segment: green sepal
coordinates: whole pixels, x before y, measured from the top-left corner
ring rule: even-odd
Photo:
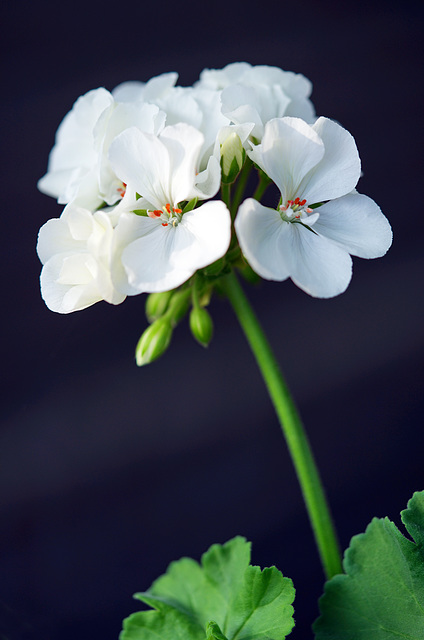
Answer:
[[[224,159],[221,155],[221,180],[222,184],[230,184],[234,183],[238,176],[241,170],[242,166],[240,166],[236,158],[233,158],[229,167],[225,168],[228,172],[226,175],[224,172]]]
[[[401,516],[408,533],[414,538],[415,544],[404,536],[389,518],[374,518],[364,533],[354,536],[345,554],[343,565],[345,574],[336,576],[326,583],[324,594],[320,600],[321,615],[313,626],[316,640],[398,640],[402,638],[410,640],[422,640],[424,636],[424,491],[414,494]]]
[[[240,273],[245,280],[249,283],[254,285],[258,284],[261,280],[261,278],[251,267],[246,261],[240,270]]]
[[[220,629],[217,623],[213,621],[211,621],[207,624],[206,631],[206,640],[229,640],[224,635]]]
[[[202,556],[201,565],[187,557],[171,564],[166,573],[155,581],[149,591],[136,594],[136,598],[155,609],[135,613],[125,620],[120,640],[206,640],[229,640],[283,640],[294,626],[292,602],[294,597],[293,583],[274,567],[262,570],[250,564],[250,544],[243,538],[237,537],[222,545],[214,545]]]
[[[147,217],[147,209],[135,209],[137,210],[133,210],[133,213],[139,216]]]
[[[196,197],[187,202],[182,211],[183,214],[188,212],[194,209],[198,201],[198,198]]]
[[[206,267],[202,270],[204,275],[209,276],[214,276],[220,274],[223,270],[225,266],[226,262],[225,258],[223,257],[217,260]]]

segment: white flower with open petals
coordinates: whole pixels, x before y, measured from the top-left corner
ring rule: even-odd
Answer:
[[[311,123],[315,118],[314,108],[309,98],[312,88],[311,82],[304,75],[286,71],[279,68],[263,65],[252,66],[246,62],[229,64],[221,70],[207,69],[203,70],[195,87],[213,89],[221,92],[222,112],[233,124],[254,123],[252,136],[258,140],[262,139],[265,123],[276,117],[289,116],[297,116]]]
[[[115,304],[120,304],[126,296],[116,290],[112,282],[110,268],[113,232],[112,217],[107,211],[93,212],[71,203],[64,210],[60,218],[50,220],[41,227],[38,238],[37,251],[43,266],[40,279],[42,296],[49,309],[61,313],[68,313],[86,308],[102,300]]]
[[[145,133],[135,128],[128,129],[119,135],[110,147],[109,160],[117,176],[127,184],[127,192],[122,202],[122,208],[127,211],[121,214],[115,232],[115,247],[114,282],[119,290],[128,295],[133,295],[143,292],[156,292],[170,290],[182,284],[198,269],[207,266],[224,255],[228,248],[231,237],[231,221],[229,212],[223,201],[210,201],[184,214],[180,205],[195,198],[205,198],[202,192],[196,185],[199,157],[204,140],[203,135],[195,128],[184,123],[167,127],[157,136]],[[209,195],[215,195],[219,187],[219,181]]]
[[[281,203],[278,209],[268,208],[253,199],[248,199],[240,206],[235,223],[236,232],[243,252],[253,269],[265,279],[280,281],[291,278],[296,285],[314,297],[327,298],[340,294],[348,287],[352,272],[352,262],[349,254],[365,258],[375,258],[384,255],[391,245],[392,235],[390,225],[375,202],[364,195],[353,193],[360,176],[360,160],[353,137],[337,123],[321,117],[311,126],[299,118],[285,117],[269,121],[261,144],[253,148],[249,155],[277,185],[281,194]]]
[[[159,107],[141,100],[119,102],[103,87],[89,92],[78,99],[71,110],[64,118],[57,131],[55,144],[50,154],[47,173],[37,184],[42,192],[57,198],[59,203],[64,204],[75,201],[82,206],[93,210],[105,204],[112,205],[119,201],[125,191],[125,186],[116,176],[110,167],[107,155],[110,144],[117,135],[130,126],[135,126],[150,133],[156,133],[163,128],[165,121],[165,113],[161,112]]]

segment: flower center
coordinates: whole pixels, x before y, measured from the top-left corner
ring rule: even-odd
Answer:
[[[310,207],[306,207],[306,199],[301,200],[298,196],[295,200],[287,200],[285,205],[280,205],[279,210],[282,220],[287,222],[296,223],[304,223],[310,226],[318,219],[320,213],[313,213],[313,209]]]
[[[160,219],[162,222],[162,226],[166,227],[171,224],[175,228],[181,221],[182,215],[182,211],[180,208],[174,207],[171,208],[171,206],[168,202],[161,210],[146,211],[148,216],[153,219]]]

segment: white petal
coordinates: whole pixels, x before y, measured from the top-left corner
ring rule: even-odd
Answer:
[[[177,261],[182,263],[185,262],[196,270],[204,267],[221,258],[226,252],[229,246],[231,238],[231,219],[230,214],[225,204],[221,201],[208,201],[201,206],[183,215],[182,221],[178,228],[182,227],[185,230],[196,240],[189,245],[189,250],[184,250],[183,254],[177,257]]]
[[[144,103],[125,103],[116,105],[104,128],[100,120],[95,130],[95,142],[99,149],[99,166],[98,170],[99,176],[99,184],[100,190],[107,204],[114,204],[120,197],[117,187],[122,187],[122,183],[117,178],[108,160],[107,153],[112,142],[124,130],[134,126],[144,132],[156,135],[163,129],[165,122],[165,114],[155,105]]]
[[[299,187],[304,176],[321,161],[324,155],[324,144],[315,131],[305,122],[297,118],[286,117],[271,120],[266,126],[261,148],[263,161],[261,166],[267,174],[276,184],[279,188],[284,201],[290,198],[303,195],[303,191]]]
[[[60,218],[48,220],[42,227],[39,232],[37,246],[37,252],[41,262],[44,264],[55,254],[72,251],[74,252],[80,248],[84,247],[87,239],[92,230],[93,226],[92,214],[88,211],[79,207],[68,205],[64,210]]]
[[[208,163],[207,168],[196,176],[196,181],[192,193],[192,197],[197,196],[200,200],[211,198],[217,194],[221,184],[221,168],[219,160],[214,156],[210,156]]]
[[[361,194],[350,194],[327,203],[317,210],[320,214],[319,220],[314,224],[314,230],[335,242],[353,255],[365,258],[375,258],[384,255],[391,245],[392,241],[392,233],[390,225],[378,206],[371,198]]]
[[[80,256],[77,274],[84,282],[80,283],[74,281],[74,284],[62,283],[59,279],[66,279],[63,274],[64,264],[66,258],[66,254],[59,254],[52,257],[44,266],[41,273],[40,280],[42,297],[50,310],[60,313],[68,313],[84,309],[101,300],[102,298],[94,280],[90,277],[90,273],[87,264],[90,260],[90,256],[87,254]]]
[[[335,244],[325,238],[314,233],[300,224],[290,224],[290,233],[285,236],[286,244],[283,249],[286,254],[286,258],[289,265],[290,276],[294,283],[311,296],[321,298],[329,298],[340,294],[346,289],[350,281],[352,273],[352,262],[348,253]]]
[[[179,268],[170,262],[170,257],[175,251],[175,242],[180,238],[180,251],[182,240],[188,240],[188,238],[181,238],[181,229],[175,229],[171,226],[163,227],[158,223],[153,232],[146,236],[140,237],[125,248],[122,255],[122,260],[130,285],[137,293],[148,292],[166,291],[175,288],[184,282],[192,275],[193,271],[184,267]]]
[[[227,207],[220,201],[211,201],[194,210],[183,215],[181,223],[175,228],[170,225],[163,227],[161,223],[147,218],[141,218],[137,221],[123,218],[121,225],[126,224],[126,237],[130,238],[129,229],[138,234],[138,238],[129,243],[122,251],[122,263],[125,269],[129,283],[128,294],[144,292],[166,291],[181,285],[197,270],[213,262],[224,255],[229,245],[231,234],[231,220]]]
[[[239,85],[232,85],[223,90],[221,97],[222,105],[222,113],[236,124],[251,123],[255,124],[252,135],[259,139],[262,138],[264,123],[259,112],[260,110],[257,95],[253,88]]]
[[[242,251],[252,268],[262,277],[269,280],[283,281],[290,275],[282,248],[284,237],[289,231],[290,223],[282,221],[281,217],[278,211],[265,207],[254,199],[247,199],[240,207],[235,222],[235,228]]]
[[[204,138],[200,131],[185,123],[180,123],[173,126],[166,127],[159,137],[168,150],[170,161],[170,190],[168,202],[175,204],[187,199],[188,200],[193,197],[194,182],[199,168],[197,165],[201,148],[203,144]]]
[[[329,200],[343,196],[349,193],[355,188],[360,176],[360,160],[355,141],[351,134],[337,123],[321,116],[312,127],[324,143],[325,151],[323,159],[303,179],[300,190],[310,204]]]
[[[109,159],[112,167],[118,177],[136,191],[147,199],[154,207],[159,209],[165,204],[169,202],[170,178],[170,165],[169,154],[165,146],[158,137],[141,131],[135,127],[131,127],[120,134],[112,143],[109,150]]]

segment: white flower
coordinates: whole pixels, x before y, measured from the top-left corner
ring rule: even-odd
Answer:
[[[273,120],[267,124],[262,144],[254,147],[250,154],[252,160],[260,166],[276,184],[281,194],[281,205],[277,210],[266,207],[251,198],[241,204],[235,223],[236,232],[243,252],[253,269],[265,279],[281,281],[290,277],[299,287],[314,297],[326,298],[341,294],[350,283],[352,268],[350,254],[365,258],[375,258],[384,255],[391,245],[392,237],[390,225],[374,201],[363,195],[352,193],[360,176],[360,162],[355,143],[351,135],[338,124],[325,118],[319,118],[312,127],[298,118],[285,117]],[[319,208],[312,206],[324,202]]]
[[[175,84],[179,75],[175,72],[168,72],[152,78],[146,83],[138,81],[128,81],[120,84],[112,91],[112,95],[117,102],[129,102],[140,101],[156,103],[156,100],[163,98]]]
[[[234,124],[255,123],[252,136],[258,140],[262,139],[265,124],[271,119],[287,115],[299,117],[311,123],[315,118],[315,111],[309,98],[312,88],[310,81],[302,75],[263,65],[253,66],[247,63],[233,63],[220,70],[214,70],[206,69],[202,71],[197,87],[221,92],[222,113]]]
[[[211,201],[183,214],[179,204],[195,198],[205,198],[196,181],[200,153],[204,140],[203,135],[189,124],[182,123],[167,127],[157,136],[151,135],[134,128],[123,131],[110,146],[109,156],[112,167],[121,180],[127,184],[127,191],[121,206],[128,211],[122,213],[116,228],[114,277],[117,288],[125,294],[134,295],[143,292],[153,292],[170,290],[185,282],[197,269],[207,266],[224,255],[229,246],[231,235],[231,221],[229,211],[222,201]],[[219,187],[219,181],[209,190],[208,197],[214,195]],[[137,215],[134,211],[146,210],[147,215]],[[143,196],[139,200],[135,194]]]
[[[74,201],[89,209],[95,209],[105,203],[112,205],[119,201],[125,191],[125,186],[114,174],[109,164],[107,154],[111,142],[119,133],[131,126],[136,126],[145,131],[155,133],[163,128],[165,121],[165,114],[161,112],[157,106],[140,101],[118,103],[111,94],[102,87],[89,92],[78,99],[59,127],[56,136],[56,142],[50,154],[47,174],[39,181],[38,186],[42,192],[57,198],[59,203],[64,204]]]
[[[86,308],[101,300],[114,304],[120,304],[126,296],[117,291],[112,283],[110,269],[113,231],[111,219],[106,211],[91,212],[74,204],[69,204],[64,210],[60,218],[50,220],[41,227],[38,238],[37,251],[43,266],[40,279],[42,296],[49,309],[61,313],[68,313]]]

